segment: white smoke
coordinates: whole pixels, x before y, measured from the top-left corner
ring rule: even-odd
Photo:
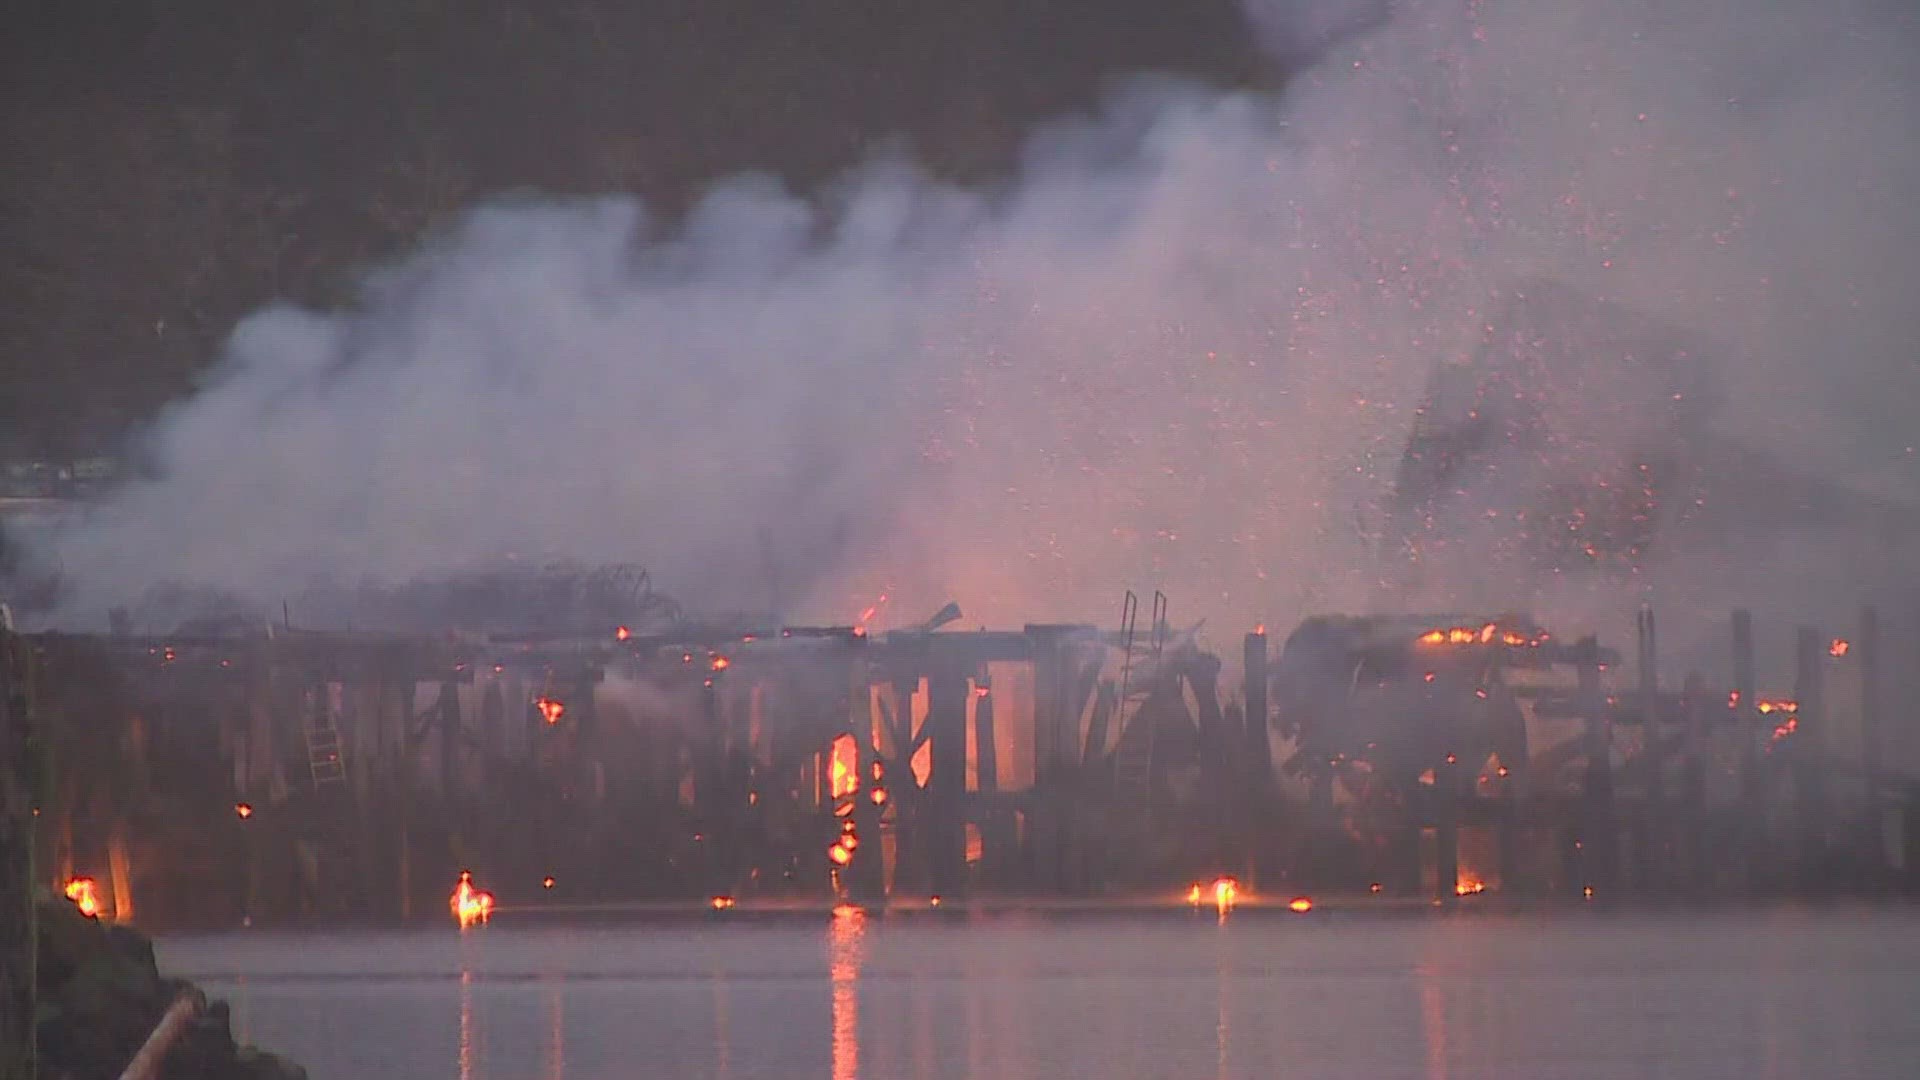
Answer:
[[[1383,602],[1369,536],[1432,364],[1474,348],[1489,310],[1520,281],[1548,278],[1661,315],[1723,357],[1721,429],[1863,489],[1915,498],[1916,317],[1906,293],[1920,262],[1915,36],[1905,9],[1801,0],[1775,5],[1426,0],[1404,4],[1250,4],[1254,22],[1283,55],[1318,57],[1279,94],[1230,94],[1147,81],[1116,95],[1100,118],[1038,130],[1016,178],[990,192],[959,191],[885,158],[813,201],[751,176],[719,184],[683,223],[657,222],[631,199],[487,205],[367,283],[362,301],[342,312],[270,308],[241,323],[209,385],[161,417],[148,436],[160,479],[130,487],[54,549],[85,620],[156,580],[205,581],[272,603],[312,578],[396,580],[519,552],[644,563],[693,610],[766,606],[758,530],[771,529],[792,617],[846,621],[884,590],[903,619],[957,598],[972,622],[1112,620],[1123,588],[1168,590],[1178,623],[1206,616],[1225,628]]]

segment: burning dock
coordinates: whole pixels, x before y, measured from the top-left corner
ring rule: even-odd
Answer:
[[[1068,623],[959,631],[957,606],[900,629],[695,623],[633,575],[613,575],[619,602],[571,609],[601,632],[547,619],[540,634],[345,634],[192,622],[178,635],[17,636],[14,655],[31,658],[31,724],[58,764],[35,830],[59,881],[83,881],[96,914],[161,923],[430,916],[458,871],[475,869],[502,905],[624,901],[883,900],[1004,896],[1181,896],[1191,881],[1232,880],[1245,897],[1695,894],[1912,888],[1913,779],[1885,765],[1886,631],[1870,616],[1846,639],[1797,630],[1792,693],[1759,691],[1749,618],[1731,622],[1728,679],[1660,683],[1651,613],[1642,618],[1635,686],[1611,686],[1623,659],[1590,637],[1566,642],[1520,615],[1310,617],[1272,651],[1264,627],[1242,637],[1235,688],[1196,632],[1176,632],[1158,594],[1145,627],[1130,594],[1117,630]]]

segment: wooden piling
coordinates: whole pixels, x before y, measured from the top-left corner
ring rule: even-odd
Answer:
[[[1738,747],[1739,789],[1739,844],[1741,871],[1749,891],[1764,878],[1765,827],[1767,806],[1766,787],[1761,771],[1755,701],[1755,657],[1751,613],[1744,609],[1737,609],[1731,615],[1731,656],[1733,684],[1731,717]]]
[[[1638,692],[1645,780],[1644,802],[1634,835],[1635,885],[1640,888],[1660,888],[1664,883],[1668,839],[1665,801],[1666,759],[1661,719],[1657,665],[1657,640],[1654,614],[1650,606],[1642,606],[1637,615]]]
[[[1796,627],[1795,642],[1796,671],[1795,698],[1798,706],[1791,750],[1797,811],[1797,831],[1800,841],[1800,888],[1817,888],[1829,841],[1829,794],[1826,775],[1828,739],[1824,684],[1825,643],[1816,627],[1803,625]]]
[[[967,678],[951,662],[937,662],[928,674],[929,775],[926,790],[929,817],[926,830],[932,893],[946,897],[959,897],[965,890],[966,731],[966,697],[969,692]]]
[[[1459,849],[1460,767],[1454,755],[1449,753],[1447,758],[1434,765],[1434,822],[1436,841],[1436,871],[1435,898],[1450,902],[1457,894],[1459,879]]]
[[[1583,786],[1585,810],[1581,844],[1584,882],[1575,883],[1579,889],[1591,888],[1599,895],[1611,896],[1617,882],[1618,850],[1614,790],[1611,766],[1612,733],[1605,700],[1600,684],[1597,640],[1590,636],[1581,640],[1577,647],[1585,656],[1577,663],[1577,686],[1581,710],[1586,718],[1586,772]]]
[[[1710,699],[1706,681],[1700,674],[1688,674],[1683,685],[1683,706],[1686,729],[1686,746],[1682,792],[1685,827],[1684,855],[1689,890],[1698,895],[1710,889],[1714,875],[1714,854],[1709,842],[1707,778],[1711,765]]]
[[[1262,786],[1270,776],[1272,767],[1272,752],[1269,737],[1268,668],[1268,642],[1265,630],[1257,630],[1246,635],[1243,645],[1244,680],[1243,695],[1246,703],[1245,740],[1247,751],[1247,773],[1256,780],[1256,786]]]
[[[36,1075],[35,1032],[37,1000],[35,880],[36,874],[33,840],[33,818],[38,782],[37,749],[32,720],[29,667],[32,652],[29,643],[13,635],[9,627],[0,624],[0,1080],[30,1080]]]
[[[1878,613],[1875,607],[1866,605],[1861,612],[1857,640],[1853,648],[1858,666],[1861,732],[1861,765],[1870,774],[1884,768],[1881,725],[1883,721],[1880,680],[1880,634]],[[1873,801],[1874,783],[1870,776],[1868,781],[1869,809],[1877,822],[1880,808]]]

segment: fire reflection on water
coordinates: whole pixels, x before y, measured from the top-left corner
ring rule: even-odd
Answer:
[[[564,1008],[563,984],[557,980],[548,995],[549,1029],[545,1072],[546,1080],[563,1080],[565,1071]]]
[[[460,976],[459,1013],[458,1069],[460,1080],[474,1080],[474,1039],[472,985],[472,970],[463,965]]]
[[[716,971],[711,981],[715,1022],[715,1075],[723,1080],[731,1075],[730,1060],[731,1056],[730,1039],[730,1026],[726,977],[724,973]]]
[[[1426,1080],[1447,1080],[1449,1051],[1442,988],[1437,974],[1423,966],[1414,970],[1419,983],[1421,1022],[1426,1062]]]
[[[834,909],[829,934],[832,1025],[831,1055],[833,1080],[857,1080],[859,1068],[859,1014],[858,981],[865,954],[866,913],[859,908],[843,905]]]

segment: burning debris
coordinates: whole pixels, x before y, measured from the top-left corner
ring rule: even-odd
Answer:
[[[493,894],[474,887],[471,872],[463,870],[459,875],[456,887],[449,899],[449,907],[460,928],[466,929],[489,921],[495,905]]]
[[[94,919],[99,918],[102,908],[98,895],[98,884],[92,877],[72,877],[64,883],[62,889],[64,896],[75,905],[76,909],[87,918]]]

